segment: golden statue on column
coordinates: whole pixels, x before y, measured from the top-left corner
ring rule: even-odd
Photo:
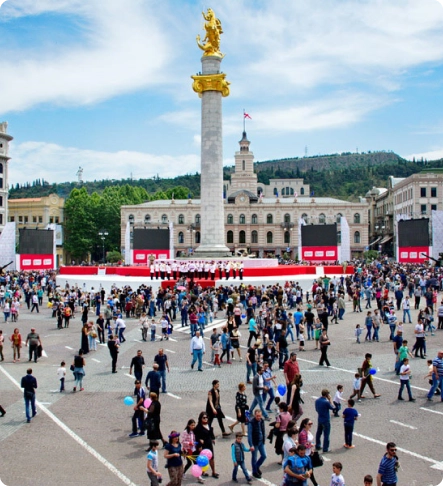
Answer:
[[[204,56],[213,56],[224,57],[220,50],[220,36],[223,32],[222,27],[220,20],[216,18],[214,11],[210,8],[208,8],[207,13],[201,12],[205,20],[204,28],[206,32],[205,38],[203,39],[203,43],[199,42],[201,41],[200,35],[197,35],[197,43],[200,48],[204,51]]]

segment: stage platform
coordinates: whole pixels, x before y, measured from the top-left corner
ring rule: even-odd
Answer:
[[[64,267],[57,277],[57,284],[64,287],[67,283],[71,286],[76,285],[87,290],[103,288],[108,292],[113,285],[121,288],[128,285],[135,289],[142,285],[152,286],[155,291],[161,287],[165,288],[169,286],[174,287],[176,280],[151,279],[148,267],[79,267]],[[281,265],[273,268],[253,268],[245,269],[243,280],[238,277],[226,279],[195,279],[195,283],[200,283],[202,287],[215,286],[238,285],[242,284],[255,286],[262,285],[272,285],[276,284],[283,285],[288,281],[298,282],[304,291],[310,291],[314,279],[324,275],[340,277],[343,273],[343,268],[339,266],[309,266]],[[354,268],[348,266],[346,274],[353,274]]]

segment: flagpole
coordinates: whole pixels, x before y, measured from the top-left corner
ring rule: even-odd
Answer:
[[[245,113],[245,109],[243,109],[243,132],[245,132],[245,118],[246,120]]]

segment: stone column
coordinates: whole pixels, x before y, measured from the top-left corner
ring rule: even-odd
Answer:
[[[225,244],[223,186],[223,151],[222,120],[222,96],[229,94],[228,84],[225,80],[225,75],[220,73],[220,66],[222,58],[218,56],[203,56],[202,61],[202,74],[194,77],[194,90],[198,92],[202,99],[201,124],[201,206],[200,210],[201,218],[201,242],[194,254],[199,257],[220,257],[229,255],[229,250]]]

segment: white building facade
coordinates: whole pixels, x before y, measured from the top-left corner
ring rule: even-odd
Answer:
[[[8,157],[9,147],[9,143],[13,138],[12,136],[8,135],[7,130],[8,125],[7,122],[1,122],[0,125],[0,233],[2,232],[8,219],[8,161],[11,159]]]

